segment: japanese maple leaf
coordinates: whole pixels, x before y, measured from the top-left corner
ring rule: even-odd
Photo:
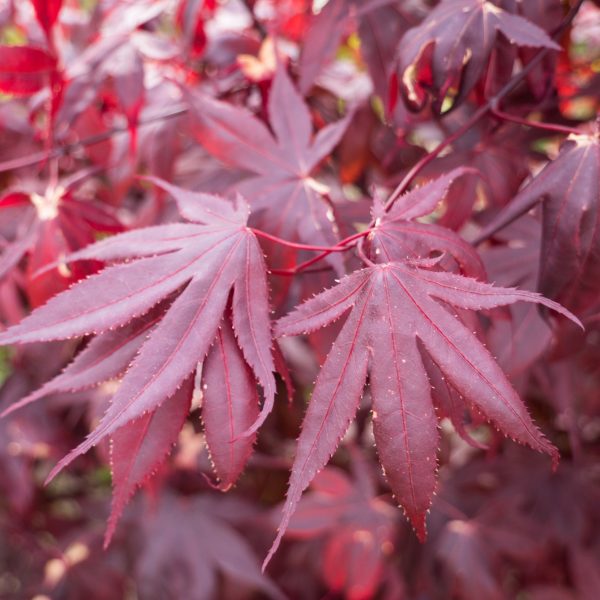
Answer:
[[[197,93],[190,96],[197,139],[216,157],[227,163],[255,174],[237,187],[249,201],[254,211],[260,211],[258,222],[261,229],[289,240],[320,246],[336,245],[337,229],[331,208],[322,195],[326,188],[311,176],[321,160],[325,158],[339,142],[349,122],[351,114],[337,122],[323,128],[314,137],[308,107],[292,83],[284,68],[277,69],[270,92],[268,107],[270,123],[273,133],[258,119],[242,108],[212,99]],[[331,256],[330,263],[340,270],[341,262],[340,256]]]
[[[119,429],[112,435],[110,444],[113,491],[112,507],[105,535],[105,548],[109,544],[123,509],[137,488],[149,481],[174,446],[190,409],[194,385],[193,377],[189,377],[168,400],[138,419],[132,421]]]
[[[98,243],[72,255],[71,259],[93,259],[103,261],[128,261],[108,267],[53,298],[21,322],[0,335],[0,343],[7,344],[60,339],[108,331],[122,326],[144,314],[164,299],[171,298],[172,302],[131,363],[111,404],[98,426],[87,439],[58,465],[52,476],[72,460],[121,427],[153,411],[174,394],[183,382],[206,357],[222,323],[226,307],[230,304],[237,343],[254,376],[263,388],[265,401],[261,415],[245,433],[249,435],[257,429],[272,407],[275,392],[266,271],[262,252],[253,232],[246,225],[248,208],[240,197],[236,209],[221,198],[186,191],[159,180],[152,180],[174,196],[182,216],[193,222],[156,226],[121,234]],[[247,383],[247,376],[241,372],[232,374]]]
[[[205,429],[206,442],[214,469],[220,482],[219,488],[226,491],[233,485],[244,468],[252,451],[255,435],[243,436],[244,432],[250,428],[259,416],[259,400],[252,371],[246,362],[235,338],[235,332],[229,318],[226,318],[204,363],[202,374],[202,418]]]
[[[543,30],[523,17],[504,11],[490,0],[444,0],[433,9],[422,23],[405,34],[399,46],[399,75],[401,91],[409,107],[415,110],[423,109],[429,92],[432,96],[434,111],[440,112],[449,93],[453,95],[453,107],[458,106],[478,82],[488,64],[489,57],[497,42],[499,32],[512,44],[534,48],[545,47],[560,51],[560,46],[553,42]]]
[[[393,492],[422,540],[425,536],[425,517],[435,488],[436,454],[438,443],[437,423],[422,357],[422,351],[434,362],[452,386],[502,432],[519,442],[557,458],[557,451],[536,428],[524,405],[491,355],[461,320],[455,317],[450,307],[472,310],[487,309],[520,301],[537,302],[577,320],[559,305],[534,293],[497,287],[451,273],[423,269],[433,261],[417,263],[383,263],[357,271],[346,277],[336,286],[307,301],[276,324],[276,335],[296,335],[313,331],[350,312],[319,374],[302,427],[278,535],[266,561],[270,560],[282,537],[303,491],[332,455],[355,414],[368,376],[371,386],[374,435],[379,457]]]
[[[511,202],[486,231],[495,231],[509,223],[532,208],[538,201],[543,200],[542,246],[538,289],[547,296],[558,300],[570,308],[579,311],[588,308],[597,301],[600,278],[599,264],[600,248],[600,132],[590,135],[571,135],[563,145],[557,158],[546,166]]]

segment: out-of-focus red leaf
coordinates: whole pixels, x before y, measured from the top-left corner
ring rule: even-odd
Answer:
[[[136,48],[131,44],[124,44],[115,51],[105,66],[106,73],[112,78],[119,107],[126,116],[131,136],[131,150],[134,155],[137,145],[137,123],[144,101],[145,90],[144,85],[144,66],[142,58]]]
[[[346,27],[350,11],[350,3],[346,0],[330,0],[318,15],[314,15],[304,40],[299,67],[300,71],[299,84],[300,91],[305,94],[309,91],[324,63],[330,58],[339,44]]]
[[[32,0],[37,19],[44,31],[47,37],[50,37],[50,33],[58,18],[64,0]]]
[[[49,84],[51,74],[56,70],[56,59],[42,49],[29,46],[0,46],[0,92],[8,94],[28,96],[35,93]]]
[[[317,475],[311,484],[311,491],[304,496],[290,522],[287,535],[290,539],[320,539],[321,553],[314,557],[326,583],[333,592],[343,592],[346,598],[365,599],[374,597],[382,582],[385,558],[393,551],[394,520],[392,507],[373,495],[374,489],[363,490],[359,482],[350,480],[344,473],[333,467],[327,467]]]
[[[156,511],[145,514],[142,523],[144,533],[143,546],[136,562],[135,577],[138,582],[140,595],[148,600],[162,600],[167,597],[195,600],[209,600],[218,596],[218,574],[237,581],[248,588],[258,590],[267,597],[281,600],[285,597],[270,579],[261,573],[258,561],[252,549],[243,537],[224,520],[205,498],[176,498],[166,494],[161,500]]]
[[[549,297],[554,298],[575,310],[584,310],[596,302],[600,279],[600,271],[596,258],[600,252],[600,186],[598,174],[600,170],[600,133],[588,135],[572,135],[565,141],[557,158],[547,164],[543,170],[526,185],[512,201],[485,230],[494,231],[508,224],[529,210],[538,202],[543,201],[543,227],[539,289]]]

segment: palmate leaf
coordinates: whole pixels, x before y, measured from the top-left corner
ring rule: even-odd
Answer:
[[[313,137],[311,117],[307,105],[294,86],[284,68],[280,65],[274,78],[269,97],[268,110],[273,135],[264,124],[245,109],[198,94],[190,95],[195,135],[210,153],[226,163],[251,172],[253,176],[243,181],[238,187],[257,213],[258,222],[261,229],[289,240],[315,245],[335,245],[338,236],[331,209],[322,194],[323,186],[313,179],[312,174],[318,165],[337,145],[350,122],[351,114],[337,122],[323,128]],[[326,259],[339,271],[342,265],[340,256],[332,254]]]
[[[355,272],[330,289],[311,299],[276,323],[277,336],[304,334],[315,330],[351,311],[319,374],[300,434],[279,533],[267,558],[267,563],[277,548],[303,491],[331,457],[355,414],[368,376],[370,380],[375,441],[380,460],[394,494],[420,537],[425,538],[425,515],[431,503],[436,481],[437,424],[426,371],[421,353],[425,352],[466,402],[473,405],[506,435],[539,451],[549,453],[556,462],[558,452],[538,431],[522,402],[493,358],[473,333],[449,311],[450,307],[472,310],[488,309],[521,301],[540,303],[577,321],[575,317],[559,305],[536,294],[515,289],[497,287],[451,273],[429,270],[410,263],[384,263]]]
[[[218,333],[227,307],[231,307],[233,329],[239,353],[235,360],[247,363],[250,372],[238,369],[231,373],[234,382],[248,386],[257,381],[263,389],[264,401],[262,412],[250,423],[246,413],[240,422],[248,428],[247,432],[236,429],[236,433],[249,435],[257,430],[273,405],[275,389],[266,271],[262,251],[252,231],[246,226],[247,208],[239,197],[237,209],[221,198],[186,191],[158,180],[152,180],[174,195],[183,217],[196,222],[151,227],[115,236],[74,254],[71,258],[126,262],[110,266],[55,297],[18,324],[0,335],[0,344],[54,340],[95,333],[114,337],[110,330],[121,327],[135,320],[166,299],[172,301],[133,359],[111,404],[98,426],[83,443],[58,464],[51,477],[76,457],[132,421],[146,417],[172,396],[205,358]],[[225,469],[223,476],[230,485],[231,473]],[[95,359],[113,361],[99,352]],[[77,375],[77,368],[72,367],[69,376]]]
[[[521,16],[512,14],[498,7],[496,3],[489,0],[443,0],[420,25],[408,31],[402,39],[399,49],[399,77],[404,98],[410,108],[420,111],[427,101],[428,93],[432,93],[434,109],[439,113],[449,91],[454,87],[457,91],[452,105],[457,106],[475,86],[486,68],[500,32],[513,44],[533,48],[545,47],[560,50],[559,46],[540,28]]]

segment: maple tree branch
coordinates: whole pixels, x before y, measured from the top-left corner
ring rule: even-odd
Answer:
[[[271,273],[282,276],[292,276],[297,274],[321,260],[333,252],[339,252],[348,250],[355,246],[352,243],[363,238],[371,232],[371,228],[354,234],[340,241],[336,246],[326,249],[320,254],[290,269],[272,269]]]
[[[340,241],[334,246],[316,246],[292,242],[267,233],[258,229],[251,228],[254,234],[270,241],[293,248],[301,250],[314,251],[322,252],[323,256],[325,256],[333,252],[338,252],[345,251],[348,249],[347,245],[353,241],[365,236],[371,231],[369,229],[352,235]]]
[[[363,264],[369,267],[375,266],[375,265],[368,257],[364,251],[363,244],[361,239],[357,245],[357,253]]]
[[[525,118],[519,117],[502,111],[496,108],[492,108],[491,113],[500,120],[508,121],[530,127],[539,129],[568,135],[573,134],[582,134],[578,129],[566,126],[550,123],[531,121]]]
[[[128,125],[115,127],[103,132],[60,146],[0,163],[0,173],[30,166],[67,155],[77,148],[91,146],[102,142],[120,133],[124,133],[128,131]],[[151,116],[138,122],[138,128],[146,125],[180,116],[188,112],[189,108],[180,106],[174,109]]]
[[[300,270],[292,269],[273,269],[269,270],[269,273],[276,276],[289,277],[299,275],[299,276],[325,272],[330,271],[334,268],[329,265],[313,269]]]
[[[396,201],[408,188],[411,182],[420,171],[431,162],[446,148],[451,145],[468,131],[482,118],[488,113],[497,109],[500,101],[512,91],[544,58],[551,48],[545,47],[540,49],[527,65],[516,74],[491,98],[487,102],[474,112],[468,120],[451,135],[440,142],[434,149],[419,160],[408,172],[392,193],[383,208],[387,213]],[[563,20],[553,33],[553,38],[558,38],[569,27],[582,5],[584,0],[577,0]]]
[[[316,246],[293,242],[289,241],[267,233],[259,229],[251,228],[251,231],[257,236],[275,243],[299,250],[313,251],[327,253],[344,251],[348,249],[337,244],[336,246]]]

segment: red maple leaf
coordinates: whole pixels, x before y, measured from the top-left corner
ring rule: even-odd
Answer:
[[[338,143],[350,121],[351,114],[339,121],[323,128],[314,137],[308,107],[292,83],[284,68],[280,66],[274,78],[268,104],[270,124],[274,134],[258,119],[244,109],[196,93],[190,96],[195,124],[195,135],[211,154],[228,163],[256,174],[240,184],[237,189],[248,199],[257,215],[257,222],[262,230],[289,240],[318,246],[335,245],[338,238],[336,225],[331,207],[323,195],[327,188],[311,176],[318,165]],[[327,259],[339,270],[342,264],[340,257],[332,255]]]
[[[222,198],[190,192],[153,178],[152,180],[174,196],[183,217],[193,222],[158,226],[117,235],[73,254],[71,260],[127,261],[110,266],[55,297],[24,320],[1,335],[1,343],[43,341],[97,333],[114,338],[120,336],[110,331],[138,319],[162,301],[168,299],[169,305],[142,343],[106,413],[94,432],[59,464],[51,476],[101,440],[137,419],[146,419],[174,394],[204,360],[216,338],[229,361],[248,365],[248,370],[234,368],[219,384],[234,390],[245,389],[245,403],[238,397],[225,415],[212,412],[205,422],[208,427],[223,427],[223,418],[232,420],[225,431],[208,433],[216,451],[244,434],[248,436],[258,428],[272,407],[275,390],[266,272],[262,251],[253,233],[246,225],[247,207],[240,197],[236,209]],[[107,340],[98,341],[86,355],[87,362],[100,360],[112,377],[141,339],[143,326],[141,322],[121,336],[129,348],[119,361],[104,355]],[[239,457],[236,461],[215,461],[218,475],[228,487],[242,468]],[[212,386],[215,375],[210,371],[226,369],[222,358],[210,354],[204,366],[203,377]],[[246,407],[257,398],[251,387],[257,379],[264,390],[264,406],[259,417]],[[229,321],[223,317],[231,310],[235,342],[227,329]],[[252,440],[239,442],[244,456],[248,456]],[[66,384],[73,388],[72,376],[81,369],[71,367]]]
[[[472,404],[506,435],[537,450],[549,453],[556,462],[559,453],[536,428],[521,400],[494,359],[477,338],[451,311],[451,307],[473,310],[488,309],[521,301],[540,303],[578,321],[559,305],[534,293],[514,289],[497,287],[453,274],[428,269],[434,260],[412,263],[384,263],[354,272],[332,288],[307,301],[276,323],[276,335],[296,335],[313,331],[350,312],[318,377],[300,435],[279,533],[267,558],[267,563],[276,549],[303,491],[332,455],[354,416],[368,376],[370,380],[375,441],[381,463],[394,494],[422,540],[425,536],[425,515],[431,503],[436,481],[437,424],[422,353],[428,356],[467,403]]]

